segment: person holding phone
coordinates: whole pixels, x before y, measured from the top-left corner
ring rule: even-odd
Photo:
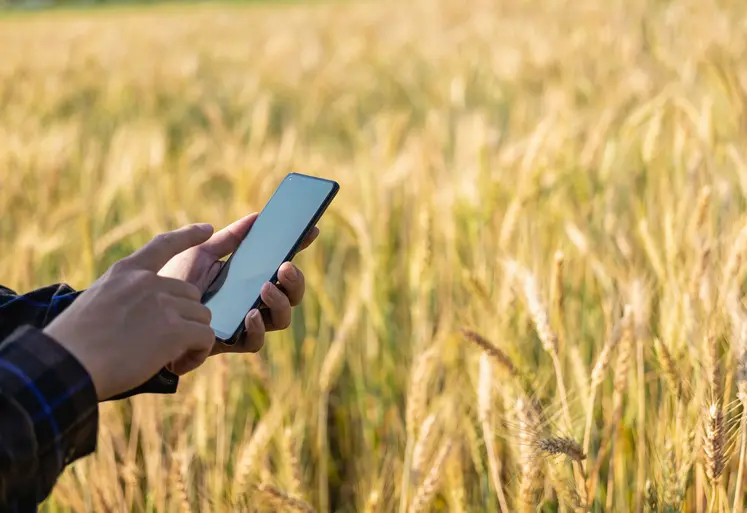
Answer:
[[[20,296],[0,286],[0,511],[33,511],[49,494],[65,466],[95,451],[98,426],[98,403],[145,393],[175,393],[179,376],[198,368],[209,356],[227,352],[255,352],[263,347],[265,332],[286,329],[290,324],[292,307],[302,300],[305,288],[303,273],[290,262],[284,262],[277,271],[276,285],[268,281],[261,288],[262,311],[253,307],[244,318],[241,338],[231,345],[221,343],[210,326],[212,314],[200,299],[223,268],[222,258],[234,252],[251,228],[257,216],[252,214],[215,233],[210,225],[197,224],[159,235],[138,251],[114,264],[88,290],[77,292],[64,285],[48,286]],[[307,232],[300,249],[308,247],[319,234],[317,227]]]

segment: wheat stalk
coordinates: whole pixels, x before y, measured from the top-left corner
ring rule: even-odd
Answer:
[[[301,482],[302,473],[297,451],[297,445],[293,430],[288,426],[284,431],[281,438],[281,446],[283,455],[285,460],[286,472],[288,479],[288,490],[291,494],[300,496],[302,488]]]
[[[729,303],[729,307],[732,325],[736,336],[736,367],[737,395],[742,407],[742,411],[740,415],[740,446],[738,468],[732,513],[742,512],[744,499],[742,491],[744,468],[747,450],[747,322],[744,321],[742,313],[737,303],[736,294],[732,294]]]
[[[678,401],[687,400],[689,397],[682,381],[674,359],[666,345],[656,337],[654,340],[657,358],[668,386],[672,394]]]
[[[255,428],[250,439],[239,452],[239,456],[235,468],[234,475],[233,490],[234,504],[239,500],[247,488],[247,485],[255,472],[262,452],[268,444],[274,433],[273,432],[279,420],[279,410],[271,410],[261,419]]]
[[[539,423],[539,414],[531,403],[520,397],[516,402],[514,410],[517,420],[517,437],[519,441],[520,459],[519,503],[522,511],[530,511],[534,503],[534,494],[541,475],[541,467],[537,452],[529,448],[538,446],[539,441],[537,436]]]
[[[441,477],[442,470],[447,457],[452,447],[453,443],[451,440],[447,440],[439,449],[432,466],[422,485],[418,488],[409,510],[410,513],[418,513],[424,510],[431,502],[437,490]]]
[[[493,381],[492,364],[489,359],[489,353],[483,352],[480,357],[479,363],[478,394],[478,416],[483,433],[488,460],[489,472],[501,509],[502,513],[508,513],[509,510],[504,493],[500,474],[501,470],[496,452],[493,434],[492,412],[493,410]]]
[[[434,439],[434,428],[437,417],[435,413],[431,413],[422,424],[413,451],[411,471],[415,477],[415,482],[419,481],[421,472],[424,470],[430,452],[433,447],[432,443]]]
[[[184,454],[172,454],[172,466],[170,474],[171,480],[171,493],[173,498],[177,504],[177,511],[180,513],[189,513],[192,509],[189,500],[186,471],[188,465]]]
[[[557,462],[550,462],[547,466],[549,478],[560,499],[560,507],[566,506],[575,513],[583,513],[588,511],[584,501],[574,485],[572,480],[564,478],[558,466]]]
[[[727,291],[732,290],[732,284],[737,283],[738,278],[741,273],[745,249],[747,246],[747,227],[744,227],[739,233],[729,254],[723,275],[723,281],[720,290]],[[727,299],[723,296],[723,300]]]
[[[431,346],[418,357],[414,366],[410,383],[406,414],[406,423],[408,432],[414,435],[419,427],[424,415],[426,409],[427,395],[427,383],[430,373],[437,358],[437,346]]]
[[[704,281],[707,276],[707,272],[711,255],[711,248],[706,245],[701,249],[695,269],[691,278],[689,288],[691,297],[700,299],[701,301],[705,301],[706,294],[702,292],[705,287]]]
[[[319,506],[322,511],[327,511],[329,507],[328,466],[327,460],[328,456],[328,440],[327,431],[328,399],[331,388],[342,366],[345,348],[349,338],[358,321],[363,304],[364,289],[367,280],[362,280],[359,291],[355,295],[353,299],[349,302],[329,350],[322,364],[319,380],[319,386],[320,390],[319,397],[317,427],[317,445],[320,460],[319,464],[318,479]]]
[[[572,423],[566,388],[563,376],[562,367],[559,357],[558,348],[558,339],[551,327],[549,321],[549,317],[541,300],[540,300],[534,276],[530,273],[525,273],[524,282],[524,292],[530,314],[533,320],[535,327],[544,349],[551,357],[561,398],[562,408],[566,429],[568,432],[572,432]],[[580,485],[584,479],[582,468],[576,478]]]
[[[449,509],[455,513],[467,513],[469,509],[466,504],[466,492],[464,482],[464,470],[461,462],[461,458],[457,457],[451,457],[446,464],[447,488]]]
[[[636,279],[633,283],[631,294],[631,301],[633,313],[633,320],[634,328],[632,336],[635,340],[636,360],[636,397],[637,409],[636,428],[638,440],[644,440],[646,435],[646,413],[645,366],[644,361],[645,357],[644,342],[650,339],[647,327],[650,317],[650,300],[641,280]],[[641,511],[643,500],[643,492],[646,476],[646,447],[643,442],[636,445],[637,474],[636,493],[636,510]]]
[[[706,216],[709,211],[711,202],[712,190],[710,186],[706,185],[700,191],[694,217],[695,222],[694,225],[695,234],[701,234],[705,225]]]
[[[615,447],[620,437],[619,428],[622,416],[623,406],[623,400],[627,383],[630,359],[634,342],[633,329],[633,322],[627,322],[623,327],[623,332],[618,347],[618,356],[615,368],[613,383],[613,413],[608,435],[611,439],[610,461],[608,474],[607,497],[606,509],[612,509],[613,499],[614,480],[617,474],[613,465],[615,454]]]
[[[312,506],[300,498],[292,495],[268,483],[260,483],[255,489],[269,502],[283,511],[303,513],[313,513],[314,510]]]
[[[553,278],[553,308],[560,320],[564,307],[565,300],[564,287],[564,271],[565,257],[562,251],[556,251],[554,257]]]
[[[709,334],[706,338],[707,361],[709,368],[709,383],[710,401],[706,403],[706,408],[703,421],[703,449],[706,461],[705,466],[706,476],[712,487],[713,507],[717,508],[720,501],[719,484],[725,465],[725,442],[726,438],[722,405],[721,370],[718,353],[718,346],[716,337]]]
[[[722,375],[719,354],[717,338],[711,334],[706,337],[707,362],[709,370],[709,386],[712,401],[720,405],[723,397],[722,382]]]
[[[514,233],[520,212],[524,205],[526,200],[522,195],[513,199],[505,213],[501,226],[498,242],[498,246],[501,250],[505,251]]]
[[[402,477],[400,494],[400,512],[404,513],[406,509],[410,485],[409,480],[412,469],[415,438],[417,429],[426,409],[427,395],[427,381],[437,356],[436,346],[432,346],[417,358],[412,372],[405,415],[405,419],[407,430],[407,443],[404,467]]]
[[[550,326],[549,319],[547,312],[539,297],[535,278],[531,273],[526,273],[524,280],[524,293],[528,308],[544,350],[550,354],[557,354],[558,350],[558,338]]]
[[[679,479],[680,473],[677,468],[677,461],[671,439],[665,442],[665,466],[663,475],[664,479],[663,488],[662,504],[665,511],[680,511],[682,507],[682,503],[684,499],[684,491],[681,480]]]
[[[591,438],[591,430],[593,419],[593,412],[596,396],[596,392],[604,377],[606,371],[610,363],[613,351],[619,343],[622,337],[623,332],[628,329],[632,320],[632,309],[628,306],[626,306],[622,317],[614,327],[601,352],[591,373],[591,380],[590,395],[587,404],[587,413],[583,443],[583,453],[588,455]]]

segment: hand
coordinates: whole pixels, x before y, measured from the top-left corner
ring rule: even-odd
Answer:
[[[261,294],[262,300],[268,308],[265,317],[256,309],[249,312],[245,319],[246,335],[234,345],[230,346],[219,343],[214,344],[211,355],[227,352],[257,352],[263,347],[265,332],[286,329],[291,323],[291,307],[301,303],[305,289],[305,283],[303,273],[290,262],[286,262],[279,268],[278,279],[282,289],[268,282],[264,285]],[[195,285],[203,294],[223,266],[222,258],[234,252],[257,218],[257,212],[238,220],[214,234],[210,239],[175,256],[159,271],[159,275],[179,279]],[[200,353],[189,352],[166,367],[176,374],[182,375],[193,370],[203,363],[206,356]],[[308,247],[318,236],[319,230],[314,228],[301,246],[302,250]]]
[[[172,278],[158,276],[157,272],[174,256],[209,239],[213,231],[209,225],[192,225],[156,237],[134,254],[117,262],[43,331],[53,338],[77,358],[90,375],[100,400],[104,400],[139,385],[155,374],[169,362],[179,359],[184,353],[208,355],[216,338],[210,326],[211,311],[200,303],[201,291],[193,284]]]

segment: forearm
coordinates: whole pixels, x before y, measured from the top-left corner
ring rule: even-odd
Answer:
[[[89,375],[80,363],[60,345],[35,328],[27,327],[19,329],[0,345],[0,505],[25,509],[42,501],[50,492],[65,466],[95,450],[98,422],[98,410],[97,395]]]

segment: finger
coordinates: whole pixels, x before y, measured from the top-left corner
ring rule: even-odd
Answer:
[[[235,251],[254,223],[259,213],[253,213],[234,222],[215,233],[203,244],[203,248],[216,258],[221,258]]]
[[[266,283],[262,288],[261,295],[262,300],[269,310],[269,322],[266,322],[266,329],[269,331],[281,330],[286,328],[290,325],[291,317],[291,305],[288,297],[279,290],[278,287],[270,283]]]
[[[305,292],[305,279],[301,271],[293,264],[289,262],[285,262],[279,269],[278,274],[278,281],[287,296],[291,306],[297,306],[301,301]]]
[[[199,288],[193,284],[174,278],[159,276],[157,284],[158,290],[172,296],[184,298],[193,301],[198,302],[201,300],[202,294]]]
[[[184,350],[191,351],[205,351],[209,354],[215,342],[215,335],[211,327],[206,324],[194,321],[186,321],[181,324],[179,332],[180,339],[183,340],[185,345]]]
[[[188,351],[168,366],[169,370],[176,375],[181,376],[190,372],[202,365],[210,355],[210,349],[203,349],[196,351]]]
[[[218,275],[221,271],[225,264],[225,262],[220,260],[216,260],[210,267],[207,272],[204,283],[208,284],[207,287],[214,282]]]
[[[198,302],[179,297],[167,296],[168,306],[178,313],[182,319],[197,322],[201,324],[208,325],[210,324],[212,316],[210,309]]]
[[[153,238],[150,242],[128,257],[130,261],[142,268],[156,272],[162,268],[169,260],[178,254],[192,247],[203,243],[209,239],[213,232],[213,228],[208,224],[192,224],[173,231],[160,234]]]
[[[258,309],[254,309],[249,312],[245,319],[245,324],[246,332],[243,338],[236,345],[228,347],[227,351],[234,352],[250,352],[254,353],[259,351],[264,345],[265,331],[265,325]]]
[[[319,228],[314,227],[309,233],[304,240],[299,248],[299,252],[304,250],[308,248],[318,237],[320,232]]]

